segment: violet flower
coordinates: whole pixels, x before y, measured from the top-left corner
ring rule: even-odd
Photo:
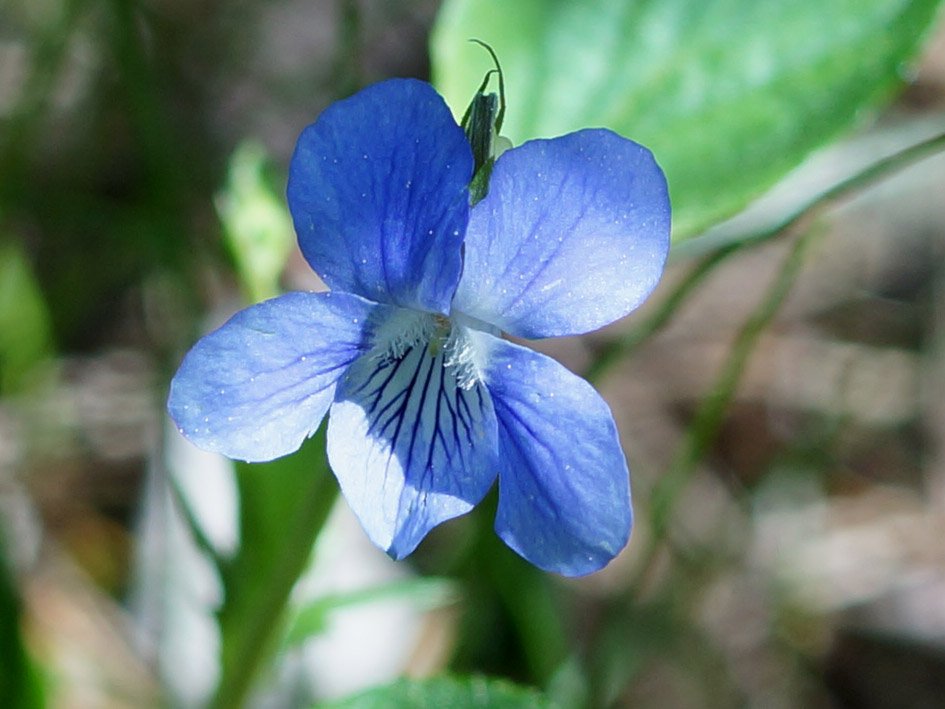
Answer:
[[[627,466],[610,409],[589,384],[548,357],[502,338],[503,332],[521,338],[577,335],[609,324],[639,306],[659,281],[669,248],[670,209],[665,178],[648,150],[605,129],[584,130],[551,140],[534,140],[505,152],[495,161],[485,198],[470,208],[469,187],[474,164],[469,142],[439,95],[426,82],[390,79],[329,107],[301,136],[291,163],[287,196],[303,255],[332,291],[321,293],[290,293],[247,308],[193,346],[172,381],[168,409],[182,434],[202,448],[247,461],[266,461],[295,451],[330,411],[326,454],[343,493],[372,541],[396,559],[410,554],[433,526],[471,510],[498,479],[499,498],[495,529],[508,546],[538,567],[566,575],[583,575],[603,567],[627,543],[632,517]]]

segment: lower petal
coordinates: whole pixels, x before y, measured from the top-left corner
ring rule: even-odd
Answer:
[[[183,435],[199,447],[244,461],[267,461],[295,451],[318,427],[334,397],[336,383],[350,363],[369,348],[374,324],[392,309],[343,293],[307,293],[295,292],[266,301],[239,312],[217,330],[202,338],[187,354],[171,383],[167,409]]]
[[[550,358],[514,344],[485,335],[479,335],[489,349],[485,378],[493,399],[498,425],[499,449],[502,466],[499,476],[499,501],[495,531],[513,550],[540,568],[569,576],[583,575],[603,568],[627,543],[632,522],[628,469],[609,407],[588,383]]]
[[[469,511],[485,495],[497,475],[496,419],[488,390],[480,383],[463,380],[461,368],[451,364],[448,354],[419,342],[395,357],[376,352],[362,357],[350,367],[332,405],[328,433],[328,456],[344,495],[374,543],[398,559],[410,554],[433,526]]]

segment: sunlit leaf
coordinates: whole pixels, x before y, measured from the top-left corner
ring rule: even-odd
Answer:
[[[294,232],[283,197],[274,190],[267,174],[267,157],[264,149],[258,143],[246,142],[239,146],[231,157],[226,188],[217,195],[216,204],[228,246],[233,254],[240,277],[249,300],[254,302],[273,297],[279,293],[279,279],[294,243]]]
[[[549,137],[586,127],[606,126],[650,147],[667,173],[674,207],[674,238],[686,238],[740,209],[816,148],[852,125],[865,109],[888,97],[903,80],[904,63],[915,54],[936,15],[940,0],[795,0],[791,2],[758,2],[754,0],[663,0],[656,2],[618,0],[446,0],[438,17],[431,44],[434,81],[458,116],[490,66],[490,56],[467,39],[478,38],[492,45],[503,64],[509,105],[503,131],[517,144],[534,137]]]

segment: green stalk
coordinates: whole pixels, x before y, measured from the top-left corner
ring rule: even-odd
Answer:
[[[744,249],[758,246],[797,229],[802,222],[812,218],[839,201],[922,159],[945,149],[945,132],[875,162],[854,175],[838,183],[822,193],[778,223],[761,231],[743,234],[701,259],[660,305],[656,312],[624,335],[599,347],[584,376],[591,382],[597,382],[620,361],[629,355],[648,338],[659,331],[668,323],[672,315],[697,291],[697,287],[723,261]]]
[[[702,277],[704,267],[718,262],[745,245],[755,245],[807,226],[793,245],[773,283],[756,309],[742,327],[708,395],[703,399],[667,472],[654,487],[651,497],[651,532],[648,543],[642,554],[638,582],[643,580],[655,561],[661,544],[667,533],[676,503],[706,451],[715,439],[723,422],[726,411],[734,396],[749,357],[788,294],[801,268],[804,255],[817,230],[809,228],[810,222],[833,203],[922,158],[945,148],[945,132],[930,139],[909,147],[872,165],[823,193],[806,206],[778,225],[759,233],[751,240],[743,240],[725,247],[702,262],[680,286],[670,299],[677,307],[682,298],[693,292],[692,284]],[[657,313],[667,318],[669,314]]]
[[[703,399],[681,445],[678,449],[666,475],[662,476],[653,490],[651,500],[651,521],[654,540],[664,536],[676,501],[720,429],[727,409],[733,399],[747,363],[761,336],[771,323],[790,291],[801,269],[805,255],[814,235],[821,232],[816,229],[808,229],[796,239],[779,272],[761,302],[741,328],[709,394]]]
[[[272,654],[283,631],[287,606],[292,589],[309,561],[313,545],[326,521],[337,496],[338,487],[326,464],[323,469],[313,470],[307,487],[297,491],[298,504],[295,508],[278,555],[266,573],[266,592],[253,595],[250,600],[230,611],[225,607],[221,612],[220,623],[224,641],[221,656],[221,679],[211,706],[226,709],[242,706],[263,664]],[[252,571],[231,566],[223,572],[231,582],[225,585],[230,588]],[[272,472],[246,468],[242,474],[268,474]],[[240,612],[250,605],[251,612]]]

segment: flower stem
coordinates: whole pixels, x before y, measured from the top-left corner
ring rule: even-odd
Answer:
[[[804,257],[814,236],[822,232],[818,228],[808,228],[796,239],[779,272],[761,302],[741,328],[709,394],[702,401],[682,443],[678,448],[668,471],[653,488],[651,499],[651,522],[654,540],[663,537],[671,519],[671,514],[679,495],[717,434],[724,420],[725,413],[734,396],[749,358],[761,336],[771,323],[790,291],[802,267]]]
[[[697,291],[697,287],[716,267],[730,256],[746,248],[758,246],[797,229],[802,222],[809,220],[842,199],[846,198],[915,162],[945,149],[945,132],[913,145],[877,161],[818,195],[780,222],[763,230],[740,235],[701,259],[663,301],[654,313],[623,336],[610,341],[598,348],[596,355],[585,372],[585,377],[592,382],[598,381],[619,362],[630,354],[649,337],[662,329],[670,320],[672,315]]]
[[[228,709],[242,705],[261,667],[276,648],[282,633],[290,593],[309,560],[314,542],[322,528],[337,497],[338,487],[325,462],[324,436],[321,432],[297,454],[263,465],[241,465],[241,535],[243,546],[239,556],[222,569],[226,599],[219,618],[222,638],[221,679],[211,706]],[[271,498],[261,505],[259,497],[266,494]],[[321,461],[312,464],[314,455]]]
[[[803,230],[787,255],[780,271],[759,305],[740,330],[709,394],[703,399],[667,472],[655,486],[651,494],[651,532],[648,543],[642,554],[637,581],[642,583],[656,559],[661,544],[668,532],[676,502],[708,448],[715,439],[724,420],[725,413],[734,396],[747,362],[761,335],[771,322],[790,290],[803,264],[803,258],[810,243],[819,232],[809,224],[831,204],[927,155],[945,148],[945,134],[941,134],[875,163],[848,179],[837,184],[780,224],[757,234],[753,240],[741,240],[725,247],[702,262],[683,283],[671,299],[677,305],[680,298],[692,292],[692,283],[701,278],[702,267],[709,263],[713,265],[744,245],[761,243],[788,233]]]

